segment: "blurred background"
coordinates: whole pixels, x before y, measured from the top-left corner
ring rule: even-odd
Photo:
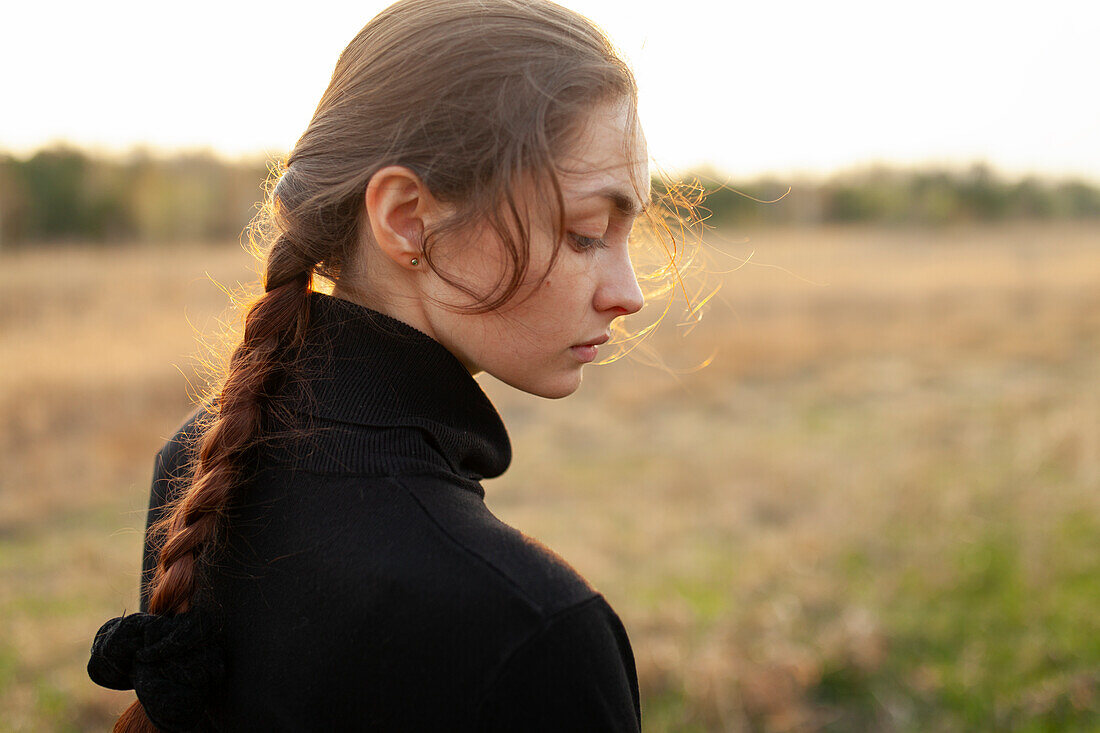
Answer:
[[[542,401],[479,378],[504,415],[516,450],[511,471],[486,485],[487,503],[501,518],[554,548],[605,593],[631,634],[642,688],[644,728],[653,731],[1100,731],[1100,204],[1100,98],[1095,93],[1100,15],[1092,4],[1073,2],[778,3],[573,1],[568,4],[604,26],[637,71],[653,168],[711,192],[686,287],[642,310],[639,327],[670,311],[644,346],[611,365],[588,368],[582,390],[564,401]],[[203,388],[200,341],[216,341],[229,314],[227,293],[256,276],[239,236],[256,209],[267,168],[303,131],[342,47],[384,3],[244,4],[193,2],[183,6],[118,3],[8,8],[0,64],[0,361],[0,728],[16,731],[106,730],[132,697],[94,687],[84,669],[92,636],[104,619],[137,608],[138,567],[153,456]]]

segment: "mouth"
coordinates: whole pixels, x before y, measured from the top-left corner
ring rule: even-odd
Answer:
[[[584,343],[572,346],[571,350],[575,357],[582,363],[588,363],[595,360],[598,353],[598,346],[608,341],[610,337],[607,333]]]
[[[575,346],[586,347],[595,347],[603,344],[607,342],[610,338],[609,334],[604,334],[596,338]]]

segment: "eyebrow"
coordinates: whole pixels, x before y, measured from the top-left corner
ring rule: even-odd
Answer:
[[[599,197],[608,200],[613,206],[617,213],[624,216],[633,217],[645,212],[649,206],[649,202],[647,201],[641,203],[621,190],[616,188],[605,188],[591,193],[588,197]]]

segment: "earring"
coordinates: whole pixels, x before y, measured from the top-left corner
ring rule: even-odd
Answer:
[[[412,258],[411,261],[411,265],[414,266],[418,266],[420,261],[416,258]]]

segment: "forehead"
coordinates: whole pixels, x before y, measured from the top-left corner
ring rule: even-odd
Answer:
[[[605,198],[617,210],[625,214],[638,214],[650,198],[650,181],[646,143],[639,126],[633,123],[626,105],[600,107],[592,112],[580,130],[573,144],[563,154],[558,164],[562,192],[566,200],[573,201],[594,198]]]

